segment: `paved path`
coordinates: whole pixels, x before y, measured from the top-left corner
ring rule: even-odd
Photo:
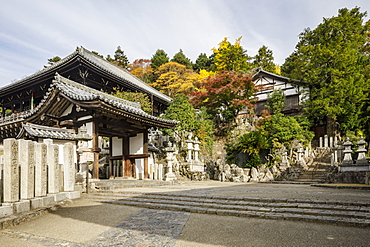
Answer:
[[[369,246],[370,240],[370,229],[313,223],[314,222],[288,221],[213,215],[207,215],[183,212],[148,209],[126,206],[100,203],[91,201],[86,198],[75,200],[72,204],[63,207],[55,212],[43,215],[35,219],[6,230],[0,231],[0,246],[139,246],[262,246]],[[197,182],[171,186],[125,189],[134,192],[158,192],[185,193],[201,195],[203,194],[272,197],[322,199],[336,199],[352,201],[370,201],[370,191],[347,189],[318,188],[305,185],[249,184],[221,183],[212,181],[203,183]]]

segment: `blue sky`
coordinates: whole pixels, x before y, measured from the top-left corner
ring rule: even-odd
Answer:
[[[263,44],[273,51],[276,63],[282,64],[286,57],[290,55],[298,41],[298,34],[308,27],[312,29],[322,22],[322,18],[336,16],[339,8],[360,6],[362,11],[370,12],[370,0],[364,0],[119,0],[65,0],[61,1],[43,0],[0,0],[0,87],[34,73],[43,68],[49,58],[56,56],[63,57],[73,52],[77,46],[83,46],[87,49],[97,51],[105,56],[109,54],[113,55],[119,44],[131,62],[140,58],[150,58],[157,49],[164,49],[171,58],[180,48],[194,62],[200,53],[212,54],[211,49],[215,47],[227,36],[232,43],[239,37],[243,36],[241,44],[250,56],[254,56]]]

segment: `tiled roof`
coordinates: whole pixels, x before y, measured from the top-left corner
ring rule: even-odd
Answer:
[[[61,93],[74,100],[79,101],[94,101],[99,100],[111,106],[124,111],[132,116],[137,120],[147,120],[161,123],[167,125],[175,126],[179,122],[177,121],[169,120],[156,117],[145,112],[141,108],[140,104],[122,99],[100,91],[78,83],[56,74],[54,79],[48,90],[39,104],[33,109],[28,111],[22,112],[5,117],[0,119],[0,125],[6,125],[12,122],[16,122],[23,121],[37,113],[43,106],[50,96],[51,92],[55,89],[59,89]]]
[[[68,79],[61,76],[57,74],[54,81],[52,85],[60,90],[64,94],[72,99],[80,101],[87,101],[100,100],[112,106],[125,111],[141,117],[156,121],[165,123],[167,124],[176,125],[179,121],[168,120],[153,116],[147,113],[142,110],[139,103],[135,103],[111,95],[91,88]]]
[[[75,57],[80,56],[85,59],[96,67],[101,69],[112,75],[116,76],[126,81],[126,83],[130,84],[134,87],[139,88],[169,103],[172,99],[166,95],[158,91],[152,87],[142,81],[136,77],[126,70],[106,60],[82,47],[78,47],[74,52],[57,62],[52,65],[45,68],[29,76],[0,88],[0,91],[10,89],[18,84],[26,84],[28,80],[35,78],[55,69],[56,68],[74,59]]]
[[[23,124],[22,128],[17,137],[15,138],[20,138],[25,135],[27,134],[28,136],[42,138],[46,138],[62,140],[77,140],[76,135],[73,130],[72,132],[71,130],[45,126],[28,123],[24,124]]]

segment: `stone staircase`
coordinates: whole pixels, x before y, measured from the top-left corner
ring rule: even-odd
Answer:
[[[268,219],[293,220],[345,225],[364,227],[370,227],[370,202],[343,201],[300,199],[274,198],[243,197],[233,196],[198,195],[182,192],[170,193],[172,192],[148,193],[113,191],[99,191],[88,195],[89,200],[105,203],[117,204],[147,208],[169,210],[182,211],[194,213],[224,215],[242,217],[258,217]]]
[[[119,179],[114,179],[94,180],[90,179],[89,182],[94,184],[93,186],[95,191],[96,190],[100,191],[113,190],[117,190],[129,188],[142,187],[147,187],[160,186],[169,185],[173,183],[174,182],[170,182],[155,180],[145,180],[127,179],[123,179],[117,178]]]
[[[326,181],[326,176],[331,167],[331,163],[330,150],[328,149],[316,149],[314,153],[315,153],[315,156],[312,162],[308,164],[308,168],[306,171],[302,172],[300,176],[296,179],[295,178],[294,182],[299,183],[306,183],[308,184],[321,183]]]

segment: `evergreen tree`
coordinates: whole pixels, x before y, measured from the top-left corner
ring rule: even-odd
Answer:
[[[174,55],[172,59],[171,58],[171,62],[176,62],[178,63],[186,66],[186,68],[191,69],[192,69],[193,66],[191,60],[185,56],[181,48],[180,51]]]
[[[274,63],[274,61],[273,52],[266,47],[267,46],[263,46],[258,50],[258,54],[254,57],[253,66],[255,67],[259,67],[266,71],[273,73],[276,73],[276,66]]]
[[[351,10],[345,8],[339,10],[338,16],[330,18],[324,18],[324,21],[314,30],[307,29],[300,34],[300,40],[296,47],[295,51],[288,57],[282,67],[282,71],[286,76],[308,82],[309,94],[309,98],[305,103],[306,107],[305,112],[312,121],[321,122],[326,122],[328,135],[333,135],[336,131],[339,124],[339,131],[345,132],[362,128],[360,118],[369,85],[366,81],[365,74],[365,69],[369,61],[364,50],[366,42],[366,33],[369,28],[363,21],[366,13],[361,13],[357,7]]]
[[[205,53],[201,53],[196,60],[195,64],[194,65],[194,70],[199,73],[200,70],[203,70],[210,71],[211,64],[211,60]]]
[[[158,49],[154,55],[152,56],[151,61],[151,66],[154,70],[161,66],[162,65],[168,62],[169,62],[169,58],[167,54],[164,50]]]
[[[58,56],[55,56],[55,57],[48,59],[48,64],[51,65],[52,65],[57,62],[61,60],[62,59]],[[44,66],[45,68],[49,66]]]
[[[270,114],[274,115],[275,114],[281,114],[285,106],[285,98],[286,98],[282,89],[275,89],[271,94],[269,93],[268,95],[266,108],[270,110]]]
[[[175,130],[177,130],[181,132],[191,132],[195,130],[196,128],[196,116],[195,111],[193,106],[190,102],[187,96],[183,94],[177,94],[173,99],[169,107],[166,109],[163,118],[168,119],[179,121],[179,123],[175,128]]]
[[[128,68],[129,62],[128,58],[127,57],[124,53],[124,51],[120,48],[122,47],[118,46],[116,52],[115,50],[114,60],[117,64],[117,65],[126,69]]]

